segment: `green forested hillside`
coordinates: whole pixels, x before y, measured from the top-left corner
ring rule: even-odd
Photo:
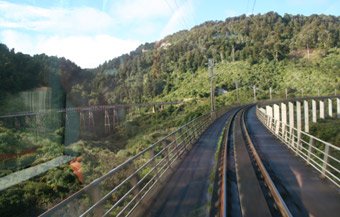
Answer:
[[[0,112],[1,114],[20,111],[25,109],[22,104],[22,100],[17,96],[20,92],[42,87],[49,87],[52,91],[52,106],[59,108],[65,106],[65,97],[72,87],[82,81],[91,78],[90,74],[69,60],[63,58],[51,57],[43,54],[32,56],[11,50],[4,44],[0,44]]]
[[[339,77],[340,59],[339,52],[340,40],[339,36],[340,26],[339,17],[322,15],[302,16],[285,15],[281,16],[273,12],[262,15],[241,16],[227,19],[223,21],[213,21],[207,22],[193,28],[189,31],[182,31],[166,37],[158,42],[144,44],[129,54],[123,55],[104,63],[94,70],[96,76],[89,87],[76,86],[72,90],[73,95],[87,95],[83,93],[88,91],[88,101],[93,103],[138,102],[148,100],[152,98],[163,98],[170,100],[194,97],[208,97],[207,77],[206,73],[208,58],[213,58],[217,64],[218,81],[216,87],[222,87],[229,91],[235,89],[235,80],[240,84],[241,89],[246,90],[257,84],[261,96],[261,91],[268,90],[270,86],[276,91],[289,87],[289,92],[296,95],[302,87],[305,93],[315,94],[319,88],[322,94],[328,94],[339,86]]]

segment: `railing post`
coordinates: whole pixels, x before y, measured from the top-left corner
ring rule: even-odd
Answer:
[[[154,155],[154,150],[152,147],[149,152],[151,163],[150,161],[150,166],[153,168],[156,179],[157,181],[159,177],[158,171],[157,164],[154,158],[155,154]]]
[[[294,129],[292,128],[291,127],[289,131],[290,133],[290,137],[289,135],[290,139],[290,144],[291,146],[294,150],[296,152],[295,148],[295,144],[294,139],[295,141],[294,134]]]
[[[296,149],[297,147],[297,151],[298,153],[301,148],[301,130],[298,129],[297,132],[297,145]]]
[[[132,188],[135,187],[133,191],[133,193],[135,196],[138,195],[140,191],[139,188],[138,184],[139,180],[138,174],[136,174],[132,176],[130,180],[130,185],[131,183]],[[141,199],[140,198],[140,195],[136,197],[137,200]]]
[[[311,163],[310,162],[311,156],[312,146],[314,146],[315,142],[316,141],[312,138],[314,137],[310,137],[308,151],[307,164]]]
[[[174,140],[175,144],[174,155],[177,157],[175,158],[179,158],[180,156],[180,151],[181,147],[183,144],[182,128],[180,128],[177,132],[175,136],[175,142]]]
[[[194,133],[194,125],[193,125],[189,128],[188,132],[189,140],[189,150],[191,149],[194,143],[195,136]]]
[[[180,140],[180,139],[183,140],[182,131],[183,131],[181,127],[177,132],[175,137],[177,138],[175,138],[176,142],[176,149],[177,149],[178,149],[179,145],[183,142],[181,141]],[[175,150],[177,151],[178,151],[178,150]]]
[[[288,136],[289,128],[288,130],[288,125],[286,124],[284,124],[284,138],[285,142],[289,143],[288,142],[289,138]]]
[[[192,131],[194,142],[196,142],[196,140],[197,140],[199,136],[197,132],[198,130],[198,123],[195,123],[193,127],[193,133]]]
[[[100,200],[101,198],[99,187],[98,183],[97,185],[96,185],[91,189],[89,193],[90,195],[90,200],[92,201],[92,205],[93,204]],[[94,208],[93,213],[94,216],[103,216],[104,212],[102,205],[97,206],[99,207]]]
[[[167,162],[169,169],[171,166],[171,164],[169,154],[168,146],[167,142],[163,140],[162,142],[163,150],[164,148],[164,153],[166,161],[166,164]]]
[[[325,177],[326,175],[327,166],[328,162],[329,150],[329,145],[325,144],[325,148],[323,161],[322,172],[322,177]]]

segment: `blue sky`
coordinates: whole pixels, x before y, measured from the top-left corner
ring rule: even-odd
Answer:
[[[91,0],[16,0],[6,1],[0,0],[0,42],[5,43],[8,47],[24,53],[33,54],[45,53],[49,55],[64,56],[84,68],[96,67],[105,61],[133,50],[142,43],[159,40],[167,35],[183,29],[188,29],[207,20],[223,20],[228,17],[244,14],[252,14],[265,13],[269,11],[275,11],[282,15],[285,13],[306,15],[323,13],[340,16],[340,3],[336,0],[241,0],[237,1],[223,0]]]

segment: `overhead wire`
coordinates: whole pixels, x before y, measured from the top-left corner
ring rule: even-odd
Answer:
[[[252,10],[252,15],[254,13],[255,3],[256,5],[256,0],[254,0]]]
[[[180,16],[180,18],[183,22],[185,25],[183,26],[186,26],[189,30],[189,24],[184,16]],[[176,10],[180,11],[181,9],[181,8],[177,2],[177,0],[174,0],[175,5],[176,9]]]

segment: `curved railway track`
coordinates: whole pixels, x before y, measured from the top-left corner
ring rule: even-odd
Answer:
[[[219,195],[216,197],[218,201],[213,201],[217,206],[212,208],[211,216],[229,217],[248,216],[254,217],[279,216],[290,217],[292,215],[286,205],[263,164],[261,159],[254,146],[249,135],[245,121],[245,116],[249,107],[244,107],[232,113],[226,125],[222,146],[220,150],[219,161],[219,166],[217,178],[218,188]]]

